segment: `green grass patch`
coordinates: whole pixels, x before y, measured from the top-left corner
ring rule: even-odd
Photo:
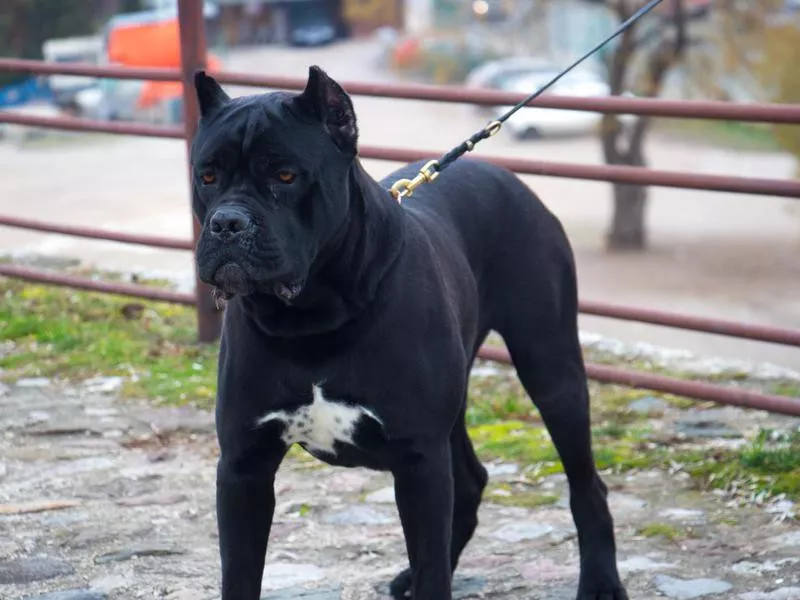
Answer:
[[[761,430],[752,444],[742,452],[741,461],[744,466],[768,473],[789,473],[800,469],[800,431],[789,433],[783,433],[770,430]]]
[[[217,345],[197,345],[195,313],[193,308],[33,284],[0,278],[0,341],[11,342],[11,349],[0,356],[0,365],[4,379],[11,380],[27,377],[47,377],[79,380],[98,375],[118,375],[126,377],[124,392],[128,396],[145,397],[155,401],[178,404],[192,402],[208,408],[214,401]]]
[[[477,453],[484,460],[498,459],[517,462],[523,465],[535,467],[538,475],[545,475],[562,472],[561,462],[546,430],[540,426],[533,426],[520,421],[502,421],[495,423],[481,425],[470,428],[470,434]]]
[[[687,449],[653,441],[648,426],[630,426],[607,425],[593,428],[594,456],[598,469],[620,473],[638,469],[680,470],[692,475],[698,489],[721,489],[746,499],[766,498],[782,495],[794,500],[800,500],[800,433],[778,436],[771,432],[763,432],[755,439],[738,450]],[[563,472],[562,464],[546,430],[543,426],[521,421],[502,421],[470,427],[470,433],[477,452],[481,460],[500,460],[517,462],[525,468],[527,476],[537,478]]]
[[[502,370],[501,375],[489,377],[473,377],[470,382],[469,394],[470,400],[467,416],[467,422],[469,426],[474,426],[494,423],[500,420],[539,421],[538,413],[516,377],[510,369]]]
[[[487,502],[507,506],[514,506],[526,508],[534,508],[552,505],[556,503],[560,500],[560,496],[535,490],[519,489],[519,486],[514,486],[502,483],[503,484],[490,484],[482,496]]]
[[[509,368],[502,368],[497,376],[485,377],[473,377],[470,382],[469,394],[470,398],[467,415],[468,426],[475,426],[494,423],[500,420],[516,420],[540,424],[541,420],[537,410],[513,371]],[[640,398],[654,395],[649,392],[615,385],[601,384],[590,381],[589,386],[593,421],[600,423],[611,420],[610,428],[632,423],[646,419],[647,415],[636,414],[628,408],[631,403]],[[670,407],[681,409],[693,406],[697,403],[685,398],[666,395],[659,395]]]
[[[686,533],[671,524],[656,522],[654,523],[649,523],[641,527],[636,534],[649,538],[661,537],[670,541],[684,537]]]
[[[510,420],[470,427],[470,434],[477,453],[482,460],[503,460],[517,462],[531,469],[534,475],[541,477],[564,471],[558,454],[545,427],[519,421]],[[644,468],[663,463],[662,457],[641,450],[647,435],[646,429],[638,428],[623,428],[607,426],[593,430],[593,440],[595,461],[599,470],[611,469],[621,472],[636,468]]]
[[[800,398],[800,383],[793,381],[779,381],[771,386],[771,393],[796,398]]]
[[[721,451],[710,455],[704,452],[688,453],[677,458],[685,464],[684,469],[706,487],[731,490],[741,496],[764,497],[783,495],[790,499],[800,500],[800,431],[780,434],[771,430],[761,430],[754,440],[738,451]]]
[[[655,126],[658,131],[667,135],[727,148],[750,151],[779,152],[781,148],[776,139],[773,126],[766,124],[690,119],[672,119],[664,118],[657,120]]]

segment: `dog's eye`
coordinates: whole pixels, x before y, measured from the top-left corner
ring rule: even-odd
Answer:
[[[284,183],[292,183],[296,178],[296,174],[290,171],[281,171],[276,174],[279,180]]]
[[[212,184],[216,182],[216,175],[212,173],[203,173],[201,176],[203,183],[208,185]]]

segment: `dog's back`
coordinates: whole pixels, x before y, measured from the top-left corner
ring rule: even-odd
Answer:
[[[501,333],[509,345],[524,334],[515,334],[514,330],[537,329],[536,335],[542,335],[545,322],[555,328],[554,316],[569,330],[573,327],[577,306],[574,262],[570,245],[560,222],[531,190],[512,172],[481,160],[462,158],[443,171],[435,182],[419,187],[412,197],[404,200],[404,206],[440,246],[440,253],[462,252],[466,256],[476,280],[480,301],[481,329],[494,329]],[[387,188],[399,177],[413,177],[425,163],[419,162],[400,169],[380,182]],[[563,335],[562,328],[552,334]]]

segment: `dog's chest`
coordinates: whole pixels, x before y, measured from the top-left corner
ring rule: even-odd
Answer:
[[[369,430],[382,429],[381,419],[367,408],[359,405],[327,398],[320,386],[314,385],[312,389],[312,403],[300,406],[295,409],[269,412],[259,418],[256,424],[261,425],[277,421],[284,426],[280,437],[287,446],[298,442],[313,454],[320,453],[335,456],[340,445],[357,446],[362,439],[369,439]]]

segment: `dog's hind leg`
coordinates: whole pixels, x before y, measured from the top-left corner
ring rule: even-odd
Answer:
[[[456,569],[460,555],[472,536],[478,524],[478,510],[482,497],[482,493],[488,481],[487,471],[475,454],[472,444],[468,436],[464,418],[466,414],[462,411],[450,436],[451,461],[452,465],[454,492],[453,518],[450,551],[452,571]],[[396,576],[390,584],[390,591],[394,599],[411,598],[410,594],[412,578],[410,569],[406,569]]]
[[[596,470],[592,454],[589,396],[577,324],[577,290],[571,256],[559,253],[546,271],[546,281],[535,273],[514,273],[515,284],[498,302],[503,308],[498,330],[506,342],[521,382],[539,410],[561,459],[569,485],[571,510],[578,534],[580,557],[580,578],[578,596],[580,600],[622,600],[628,598],[618,576],[613,522],[606,499],[607,489]]]

